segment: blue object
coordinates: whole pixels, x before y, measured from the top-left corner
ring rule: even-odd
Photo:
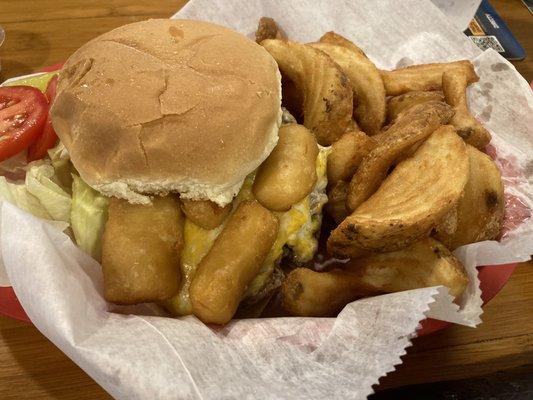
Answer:
[[[488,0],[483,0],[468,28],[464,32],[477,46],[483,50],[491,48],[499,52],[504,57],[510,60],[523,60],[526,56],[525,51],[502,19],[489,2]]]

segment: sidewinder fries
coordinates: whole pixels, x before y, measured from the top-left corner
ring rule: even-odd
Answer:
[[[308,45],[288,41],[273,39],[268,39],[261,42],[262,46],[271,54],[278,64],[280,71],[295,83],[298,90],[302,92],[304,101],[303,105],[304,125],[316,135],[319,144],[326,146],[338,139],[346,130],[352,118],[353,104],[353,97],[352,90],[349,80],[336,63],[326,54]]]
[[[386,102],[385,89],[379,71],[373,63],[359,50],[352,49],[348,44],[344,46],[328,42],[333,35],[337,36],[339,41],[351,42],[339,35],[330,33],[324,42],[313,43],[310,45],[329,55],[341,68],[348,77],[353,89],[355,102],[354,111],[354,115],[356,120],[363,131],[370,135],[378,133],[385,121],[386,109]]]
[[[348,192],[347,206],[350,211],[354,210],[372,195],[379,187],[393,163],[414,145],[424,140],[442,125],[447,123],[453,115],[453,109],[445,103],[432,101],[413,106],[399,117],[389,128],[386,132],[379,135],[384,137],[374,149],[369,152],[362,160],[360,165],[351,180]]]
[[[335,256],[348,257],[361,248],[374,251],[391,251],[403,248],[427,235],[457,203],[468,179],[469,162],[465,143],[450,127],[436,130],[416,152],[413,156],[399,163],[374,194],[363,203],[334,230],[328,240],[328,251]]]
[[[387,122],[390,123],[396,119],[400,113],[415,105],[430,101],[437,101],[444,102],[445,100],[442,91],[411,91],[398,96],[391,97],[387,103]]]
[[[396,96],[411,91],[423,91],[440,90],[442,87],[442,76],[444,72],[454,70],[463,75],[469,84],[478,81],[479,79],[474,70],[472,63],[466,60],[445,63],[435,63],[414,65],[390,71],[386,71],[382,70],[381,73],[387,96]]]
[[[279,131],[279,140],[275,148],[258,170],[253,185],[253,193],[256,199],[264,206],[273,211],[286,211],[294,204],[306,197],[312,190],[317,180],[316,167],[316,160],[318,153],[318,147],[315,138],[311,132],[302,125],[294,124],[284,124]]]
[[[495,239],[501,231],[503,222],[504,210],[504,190],[500,172],[495,164],[489,156],[471,146],[467,146],[467,150],[470,164],[469,177],[461,197],[456,208],[452,213],[453,223],[437,227],[437,238],[451,249],[467,244],[487,240]]]
[[[442,285],[447,287],[451,295],[457,299],[467,287],[468,279],[464,267],[445,246],[433,239],[426,238],[404,249],[387,253],[373,254],[353,260],[345,264],[342,269],[336,268],[327,272],[316,272],[309,269],[299,268],[291,272],[283,283],[281,292],[283,308],[292,315],[321,317],[334,316],[348,303],[361,297],[366,296],[407,290],[425,287]]]
[[[358,130],[354,130],[346,133],[337,141],[331,145],[331,152],[328,157],[327,166],[328,184],[334,184],[340,180],[349,181],[359,166],[362,160],[375,146],[375,142],[363,132]]]
[[[232,208],[231,203],[223,207],[218,206],[217,204],[207,200],[193,200],[181,199],[181,206],[182,210],[186,216],[188,218],[194,223],[204,229],[210,230],[217,227],[225,220]]]
[[[108,218],[103,236],[102,263],[104,282],[104,295],[106,300],[120,304],[161,301],[170,298],[178,291],[180,282],[179,257],[183,240],[183,219],[178,200],[172,196],[155,197],[150,205],[131,204],[124,200],[111,198],[109,202]]]
[[[483,150],[490,141],[491,137],[490,133],[473,117],[468,109],[466,97],[466,89],[469,83],[468,78],[461,71],[451,70],[444,73],[442,79],[442,89],[447,103],[454,107],[455,114],[451,122],[456,128],[459,135],[469,144],[479,149]]]
[[[243,201],[229,218],[222,231],[207,254],[202,258],[190,287],[190,297],[194,314],[204,322],[222,324],[229,322],[235,313],[248,285],[258,273],[276,238],[278,231],[278,221],[275,216],[256,201]]]

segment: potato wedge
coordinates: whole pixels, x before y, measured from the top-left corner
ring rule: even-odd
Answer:
[[[285,310],[294,316],[304,316],[323,317],[334,316],[348,303],[364,296],[409,290],[418,288],[442,285],[448,287],[450,294],[457,298],[463,293],[468,284],[468,277],[463,266],[443,244],[431,238],[426,238],[404,249],[386,253],[373,254],[348,262],[342,269],[338,268],[325,272],[318,272],[303,268],[293,270],[282,284],[281,290],[282,304]]]
[[[429,101],[436,101],[445,102],[442,91],[411,91],[413,92],[408,92],[401,95],[390,98],[387,103],[387,122],[390,123],[396,119],[401,112],[417,104],[420,104]]]
[[[294,124],[284,124],[279,131],[279,140],[273,151],[257,171],[252,189],[255,197],[261,204],[271,210],[278,211],[286,211],[294,204],[306,197],[312,190],[317,180],[316,167],[316,161],[318,153],[318,147],[314,135],[302,125]]]
[[[345,269],[358,275],[363,285],[371,288],[377,293],[388,293],[426,287],[443,285],[447,287],[451,295],[455,298],[459,297],[467,287],[469,280],[463,265],[450,251],[446,246],[434,239],[429,237],[417,242],[404,249],[391,252],[374,254],[353,260],[346,264]]]
[[[232,208],[232,204],[231,203],[222,208],[215,203],[207,200],[193,200],[181,199],[181,208],[185,215],[194,223],[204,229],[209,230],[216,228],[224,221],[229,214]]]
[[[358,130],[354,130],[346,133],[331,146],[331,152],[328,157],[327,167],[328,183],[333,184],[340,180],[349,181],[359,166],[362,160],[375,146],[375,142],[363,132]]]
[[[444,72],[442,78],[442,89],[447,103],[454,107],[455,114],[451,122],[455,127],[459,135],[469,144],[481,150],[483,150],[490,141],[491,137],[490,133],[482,126],[482,124],[473,117],[467,107],[466,93],[466,89],[469,83],[467,77],[461,71],[454,70]]]
[[[457,203],[468,179],[469,162],[465,144],[451,128],[442,128],[434,132],[416,152],[412,157],[399,163],[374,194],[362,204],[333,231],[328,240],[328,251],[333,255],[339,257],[348,257],[361,248],[374,251],[392,251],[404,248],[427,235]]]
[[[255,33],[255,39],[257,43],[261,43],[263,40],[270,39],[286,39],[286,36],[281,30],[275,21],[275,20],[269,17],[261,17],[258,23],[258,27]]]
[[[329,56],[313,47],[303,44],[275,39],[267,39],[260,43],[274,57],[283,75],[287,76],[296,86],[303,96],[303,103],[304,125],[316,135],[319,144],[326,146],[337,140],[346,130],[352,118],[353,106],[353,96],[351,86],[348,78]]]
[[[378,69],[365,55],[358,51],[347,46],[342,46],[326,42],[310,43],[310,45],[328,54],[341,68],[350,80],[354,94],[355,103],[354,108],[354,115],[356,120],[363,131],[368,134],[372,135],[379,132],[385,121],[386,111],[386,102],[385,89]]]
[[[487,240],[495,239],[500,233],[503,225],[504,209],[504,189],[500,172],[495,164],[489,156],[471,146],[467,146],[467,152],[469,157],[470,173],[462,195],[452,216],[454,224],[442,224],[438,226],[435,237],[445,244],[448,248],[453,249],[466,244]]]
[[[108,218],[103,235],[102,262],[104,281],[104,297],[109,301],[119,304],[134,304],[144,302],[162,301],[171,297],[178,292],[180,281],[179,259],[183,240],[183,215],[180,209],[178,200],[172,196],[155,197],[150,205],[131,204],[124,200],[111,198],[109,202]]]
[[[380,134],[383,138],[381,142],[364,157],[351,180],[348,192],[347,204],[348,210],[353,211],[371,196],[379,187],[393,163],[414,145],[424,140],[443,124],[447,123],[453,115],[453,109],[445,103],[432,101],[413,106],[399,117],[384,134]],[[452,126],[446,129],[453,130]]]
[[[466,60],[445,63],[435,63],[414,65],[390,71],[381,70],[381,74],[387,96],[396,96],[411,91],[425,91],[440,90],[442,87],[442,76],[445,71],[455,70],[462,74],[469,84],[479,80],[471,62]]]
[[[288,274],[281,287],[281,300],[283,309],[290,314],[296,316],[323,317],[329,317],[336,316],[346,304],[359,298],[373,294],[372,288],[368,287],[362,283],[360,278],[356,275],[341,269],[336,269],[326,272],[317,272],[307,268],[296,268]]]
[[[332,44],[344,47],[353,51],[358,52],[366,57],[366,55],[363,50],[354,43],[341,35],[334,32],[334,31],[330,31],[325,33],[321,38],[320,36],[319,42],[324,43]]]
[[[263,207],[256,201],[243,201],[229,219],[212,247],[200,262],[190,287],[190,296],[193,312],[201,320],[206,323],[225,324],[231,320],[246,290],[247,285],[252,281],[259,271],[276,238],[278,231],[278,220],[272,213]]]

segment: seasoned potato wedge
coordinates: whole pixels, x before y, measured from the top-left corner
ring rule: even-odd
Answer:
[[[261,43],[277,62],[282,74],[288,77],[302,94],[303,102],[304,125],[316,135],[318,143],[325,146],[329,145],[338,139],[346,130],[351,121],[353,108],[353,97],[352,90],[349,80],[336,63],[326,54],[308,45],[276,39],[267,39]]]
[[[442,87],[442,77],[444,72],[453,70],[461,73],[469,84],[479,80],[471,62],[466,60],[445,63],[435,63],[414,65],[390,71],[381,70],[381,75],[383,80],[387,96],[396,96],[411,91],[423,91],[440,90]]]
[[[354,43],[341,35],[336,33],[333,31],[328,31],[324,35],[320,37],[319,42],[322,43],[326,43],[341,46],[360,53],[362,55],[366,56],[363,50]]]
[[[373,63],[359,50],[347,45],[340,45],[328,42],[329,38],[325,41],[320,41],[310,45],[329,55],[341,68],[350,80],[354,94],[355,103],[354,110],[354,115],[356,120],[363,131],[370,135],[378,133],[385,121],[386,109],[386,102],[385,89],[379,71]],[[347,39],[341,37],[339,41],[343,40],[349,42]],[[341,36],[336,34],[332,35]]]
[[[267,17],[261,17],[258,23],[258,27],[255,34],[255,39],[257,43],[260,43],[264,40],[269,39],[286,39],[285,35],[278,26],[274,19]]]
[[[253,193],[256,199],[264,206],[271,210],[278,211],[286,211],[294,204],[306,197],[312,190],[317,180],[316,167],[316,160],[318,153],[318,148],[315,138],[311,132],[302,125],[294,124],[284,124],[279,131],[279,140],[273,151],[257,171],[253,185]]]
[[[402,250],[365,256],[349,262],[341,269],[337,268],[327,272],[316,272],[302,267],[292,271],[283,283],[281,291],[283,308],[292,315],[321,317],[334,316],[348,303],[364,296],[442,285],[448,287],[450,294],[456,298],[462,294],[468,285],[468,277],[463,266],[443,244],[431,238],[426,238]]]
[[[414,145],[424,140],[443,124],[447,123],[453,115],[453,109],[446,103],[431,101],[413,106],[399,117],[384,134],[379,134],[384,138],[362,160],[351,180],[348,192],[347,206],[350,211],[354,210],[372,195],[379,187],[393,163],[397,160]],[[452,126],[446,129],[453,130]]]
[[[333,184],[340,180],[349,181],[359,166],[362,160],[375,146],[375,142],[363,132],[357,130],[346,132],[338,141],[331,146],[331,152],[328,157],[327,167],[328,183]]]
[[[451,249],[467,244],[497,238],[502,229],[504,213],[504,190],[500,172],[490,157],[471,146],[467,146],[467,151],[469,158],[470,168],[469,177],[464,189],[464,192],[459,200],[456,209],[452,210],[451,218],[453,223],[444,223],[437,227],[436,237]]]
[[[328,240],[328,251],[335,256],[347,257],[361,248],[374,251],[392,251],[406,247],[429,233],[457,203],[468,179],[469,162],[465,143],[451,128],[443,128],[434,132],[416,152],[413,156],[399,163],[374,194],[362,204],[333,231]]]
[[[358,276],[342,269],[336,269],[326,272],[317,272],[307,268],[298,268],[290,272],[282,284],[281,289],[282,307],[290,314],[296,316],[328,317],[336,315],[346,304],[359,298],[373,294],[372,288],[365,285]]]
[[[387,122],[391,123],[397,118],[400,113],[415,105],[431,101],[437,101],[444,102],[444,94],[440,91],[411,91],[398,96],[391,97],[387,103]]]
[[[442,89],[447,103],[454,107],[455,114],[451,122],[456,128],[458,134],[469,144],[479,149],[483,150],[490,141],[491,137],[490,133],[472,116],[467,106],[466,93],[466,89],[469,83],[468,78],[461,71],[451,70],[444,73],[442,79]]]

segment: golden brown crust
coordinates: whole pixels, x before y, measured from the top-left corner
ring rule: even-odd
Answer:
[[[370,59],[369,59],[351,42],[339,35],[335,34],[336,42],[341,42],[342,44],[335,44],[327,41],[323,42],[313,43],[310,45],[328,54],[338,65],[349,78],[354,94],[354,116],[362,130],[368,134],[372,135],[379,132],[385,121],[386,109],[386,99],[384,85],[381,77],[379,71]]]
[[[204,322],[223,324],[229,322],[235,313],[247,287],[259,271],[264,260],[273,245],[277,235],[279,223],[275,215],[263,207],[256,201],[243,201],[231,216],[210,250],[201,261],[190,287],[190,297],[194,314]]]
[[[316,140],[313,134],[303,126],[292,123],[283,125],[279,131],[279,139],[278,143],[270,155],[258,169],[253,184],[253,193],[256,199],[265,207],[274,211],[287,211],[294,204],[306,197],[312,190],[317,180],[316,163],[318,148]]]
[[[375,146],[375,142],[363,132],[358,130],[351,130],[339,138],[331,147],[331,152],[328,157],[327,170],[328,180],[328,184],[333,184],[340,180],[349,181],[359,166],[362,160]]]
[[[193,200],[181,199],[181,208],[187,218],[197,225],[204,229],[209,230],[216,228],[224,221],[229,214],[232,208],[232,204],[231,203],[222,208],[216,204],[208,200]]]
[[[255,39],[257,43],[261,43],[263,40],[270,39],[286,39],[286,36],[281,30],[275,21],[275,20],[269,17],[261,17],[258,23],[258,27],[255,34]]]
[[[373,254],[350,261],[346,266],[346,270],[357,275],[360,280],[360,285],[368,287],[375,293],[388,293],[414,289],[418,288],[443,285],[449,289],[450,294],[456,298],[464,292],[468,283],[468,277],[464,267],[461,263],[443,244],[432,238],[426,238],[400,250],[391,252]]]
[[[378,190],[349,216],[333,231],[328,240],[328,251],[335,256],[348,257],[355,251],[359,252],[361,248],[374,251],[394,251],[405,247],[424,236],[429,235],[431,231],[457,203],[468,178],[468,158],[465,145],[450,126],[445,126],[433,133],[412,157],[401,162],[383,182]]]
[[[436,101],[445,102],[442,91],[411,91],[413,92],[408,92],[401,95],[389,98],[387,105],[387,122],[390,123],[396,119],[400,113],[417,104],[420,104],[429,101]]]
[[[414,106],[396,120],[383,135],[383,140],[376,145],[362,160],[351,180],[348,194],[347,205],[349,210],[353,211],[373,194],[377,190],[393,163],[414,145],[424,140],[438,128],[449,121],[453,115],[453,109],[445,103],[432,101]]]
[[[147,302],[162,301],[171,297],[178,292],[180,280],[179,257],[183,243],[183,215],[180,210],[178,200],[172,196],[154,198],[151,205],[130,204],[124,200],[112,198],[109,203],[109,214],[102,241],[102,265],[104,280],[104,293],[106,300],[119,304],[133,304]]]
[[[468,83],[472,83],[478,81],[479,79],[471,62],[467,60],[445,63],[435,63],[414,65],[390,71],[381,70],[381,73],[387,96],[396,96],[411,91],[425,91],[440,90],[442,86],[442,75],[444,71],[456,70],[465,76]]]
[[[290,272],[281,287],[281,300],[284,309],[293,316],[328,317],[335,316],[347,304],[361,297],[426,287],[442,285],[448,287],[450,294],[456,298],[462,294],[468,285],[468,277],[463,266],[444,245],[431,238],[426,238],[404,249],[387,253],[371,254],[348,262],[341,267],[324,272],[318,272],[305,268],[298,268]]]
[[[95,39],[80,48],[69,58],[60,74],[57,97],[50,113],[58,135],[69,151],[73,162],[84,180],[94,187],[106,191],[105,185],[121,181],[135,191],[160,192],[177,190],[189,197],[205,199],[219,195],[227,202],[232,198],[223,191],[236,191],[245,176],[257,167],[274,147],[281,116],[279,71],[273,58],[260,46],[239,34],[217,25],[198,21],[165,19],[144,21],[122,26]]]
[[[463,193],[450,218],[453,223],[444,224],[438,227],[436,237],[451,249],[471,243],[498,238],[502,228],[504,213],[504,190],[500,172],[490,157],[471,146],[466,146],[469,157],[469,177]]]
[[[262,41],[261,45],[267,49],[277,62],[282,73],[292,81],[303,96],[303,103],[304,125],[316,135],[318,143],[322,145],[329,145],[338,139],[346,130],[351,121],[353,106],[353,98],[352,89],[348,78],[329,56],[321,51],[310,46],[294,42],[274,39]]]
[[[455,114],[451,122],[456,128],[458,134],[469,144],[481,150],[483,150],[490,141],[491,137],[490,133],[484,128],[482,124],[473,117],[468,109],[466,97],[466,90],[469,83],[468,78],[461,71],[451,70],[443,73],[442,80],[442,89],[447,103],[454,107]]]

